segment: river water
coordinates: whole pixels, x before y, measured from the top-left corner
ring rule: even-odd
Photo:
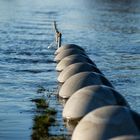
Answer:
[[[96,63],[98,67],[113,84],[116,88],[127,100],[133,109],[140,113],[140,35],[140,0],[63,0],[65,1],[57,0],[0,0],[0,140],[29,140],[32,132],[32,129],[35,105],[30,100],[36,97],[36,93],[39,87],[43,87],[49,90],[53,90],[57,88],[55,65],[53,58],[54,49],[48,49],[49,44],[53,42],[54,38],[54,33],[52,29],[52,22],[56,19],[59,28],[63,35],[63,43],[74,43],[83,47],[92,60]],[[58,105],[56,100],[51,100],[52,103],[61,113],[62,107]],[[62,120],[59,114],[58,119]]]

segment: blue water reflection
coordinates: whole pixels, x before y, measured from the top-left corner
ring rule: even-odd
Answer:
[[[53,54],[54,50],[50,50],[46,47],[54,40],[54,34],[52,28],[53,19],[57,21],[60,30],[63,34],[63,42],[68,43],[75,43],[80,45],[86,50],[89,55],[96,63],[106,76],[114,85],[119,92],[126,97],[132,108],[140,113],[140,90],[139,86],[140,78],[140,19],[140,0],[67,0],[62,2],[61,0],[0,0],[0,78],[0,125],[1,123],[0,132],[0,139],[9,140],[30,139],[32,123],[34,104],[30,102],[30,99],[36,96],[37,87],[40,85],[50,89],[56,88],[57,86],[56,80],[55,65],[53,61]],[[55,100],[51,102],[54,107],[57,104]],[[62,110],[62,107],[58,105],[58,110]],[[60,120],[61,114],[58,115],[58,120]]]

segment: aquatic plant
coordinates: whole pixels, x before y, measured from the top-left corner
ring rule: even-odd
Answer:
[[[46,108],[48,109],[44,110],[44,114],[45,113],[52,115],[55,115],[57,113],[55,109],[53,108]]]
[[[50,107],[49,104],[51,96],[53,93],[53,92],[49,90],[45,90],[44,88],[40,87],[37,91],[37,93],[43,93],[40,98],[32,99],[31,101],[35,103],[36,107],[36,113],[37,113],[33,120],[34,122],[33,127],[33,131],[31,136],[32,140],[65,140],[67,139],[63,136],[53,136],[51,135],[50,137],[49,131],[49,127],[55,123],[56,122],[55,118],[55,114],[57,113],[55,109]],[[47,92],[45,97],[45,91]]]
[[[36,99],[32,99],[31,101],[36,103],[36,107],[39,108],[41,108],[46,109],[48,106],[48,104],[44,98],[38,98]]]
[[[37,93],[43,93],[47,90],[42,86],[39,86],[37,90]]]
[[[34,119],[33,132],[32,136],[32,140],[40,140],[45,138],[49,136],[48,130],[50,125],[51,126],[55,121],[55,118],[54,117],[56,113],[55,109],[49,108],[48,106],[48,108],[43,110],[43,113],[39,114],[41,115],[36,115]]]
[[[32,140],[40,140],[41,138],[48,137],[49,133],[48,132],[48,128],[51,124],[55,122],[55,119],[51,116],[47,114],[43,115],[35,116],[34,121],[33,132],[32,136]]]

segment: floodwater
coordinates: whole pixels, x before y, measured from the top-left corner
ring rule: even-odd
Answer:
[[[48,90],[53,90],[57,89],[57,85],[55,67],[56,64],[53,61],[53,57],[54,49],[48,49],[49,44],[54,41],[54,32],[52,28],[52,22],[56,19],[59,29],[63,35],[63,43],[74,43],[80,45],[85,49],[92,60],[96,63],[98,67],[113,84],[116,88],[127,100],[133,109],[140,113],[140,0],[57,0],[0,0],[0,140],[29,140],[32,132],[33,118],[35,114],[35,105],[30,100],[38,96],[37,91],[39,87],[43,87]],[[56,99],[53,99],[49,102],[61,112],[62,106],[58,103]],[[58,113],[57,118],[60,122],[62,121],[60,113]],[[59,127],[54,129],[60,134]]]

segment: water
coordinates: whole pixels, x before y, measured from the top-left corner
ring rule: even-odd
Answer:
[[[0,0],[0,78],[0,140],[9,140],[30,139],[32,129],[35,105],[30,100],[38,95],[36,94],[38,87],[42,86],[47,89],[56,89],[57,85],[55,67],[56,64],[53,61],[53,57],[54,49],[48,49],[49,44],[54,41],[54,33],[52,29],[52,25],[53,19],[57,21],[59,29],[63,34],[63,43],[75,43],[81,46],[85,49],[92,60],[94,60],[99,68],[113,84],[120,93],[126,98],[133,109],[140,113],[140,85],[139,87],[140,78],[140,4],[139,0],[66,0],[62,2],[61,0]],[[52,106],[55,106],[61,112],[62,108],[54,98],[51,102]],[[60,112],[57,119],[61,121]]]

